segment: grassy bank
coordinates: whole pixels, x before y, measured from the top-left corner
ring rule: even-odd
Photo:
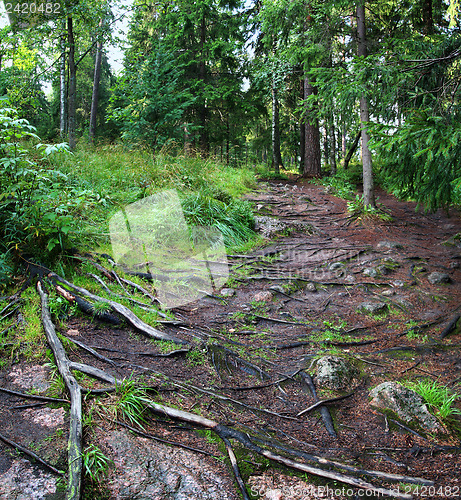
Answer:
[[[242,246],[254,237],[252,209],[249,203],[241,200],[241,195],[255,186],[255,173],[247,169],[230,167],[210,159],[159,154],[154,160],[151,153],[140,149],[129,150],[120,145],[93,147],[83,144],[73,153],[66,152],[66,145],[35,145],[39,140],[34,129],[24,120],[19,120],[14,109],[0,107],[0,143],[2,150],[0,157],[0,287],[8,284],[25,257],[51,266],[74,246],[81,251],[92,250],[103,244],[109,252],[109,220],[113,214],[129,204],[160,191],[175,188],[178,192],[188,224],[212,226],[221,231],[227,247]]]
[[[53,156],[51,165],[66,175],[70,186],[77,186],[98,203],[92,205],[92,218],[84,217],[88,235],[95,238],[99,244],[107,242],[107,220],[122,207],[160,191],[168,189],[176,189],[180,196],[186,220],[192,225],[208,225],[213,226],[222,231],[227,246],[234,246],[243,244],[255,234],[251,230],[253,223],[251,206],[238,198],[255,186],[255,173],[247,169],[229,167],[213,160],[194,157],[159,155],[154,159],[147,151],[126,149],[119,145],[96,148],[82,147],[72,154],[60,153]]]

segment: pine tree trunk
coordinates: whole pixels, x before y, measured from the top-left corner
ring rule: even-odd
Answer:
[[[90,116],[89,135],[89,139],[90,143],[93,143],[96,129],[97,114],[98,108],[98,104],[100,81],[101,77],[102,55],[102,49],[103,45],[101,37],[97,44],[97,47],[95,59],[95,64],[93,86],[91,109]],[[102,19],[99,24],[101,29],[103,25]]]
[[[304,171],[305,144],[305,126],[304,121],[305,120],[301,119],[299,124],[300,134],[300,138],[299,142],[300,146],[299,151],[300,160],[299,165],[299,171],[302,175]],[[300,80],[300,95],[301,101],[304,97],[304,80]]]
[[[207,157],[209,152],[209,147],[207,129],[207,112],[205,96],[202,94],[199,112],[200,122],[202,127],[200,133],[200,148],[202,157]],[[203,12],[200,30],[200,39],[201,53],[199,65],[199,75],[202,82],[202,91],[205,92],[206,78],[206,64],[204,48],[206,37],[206,21],[205,12]]]
[[[303,177],[317,177],[321,175],[321,162],[320,139],[319,126],[317,117],[308,116],[313,112],[312,104],[308,106],[304,117],[305,135],[304,158],[304,164]],[[316,94],[316,90],[306,77],[304,80],[304,98],[306,99],[310,96]]]
[[[360,101],[360,118],[362,129],[361,135],[362,139],[362,152],[363,174],[363,184],[364,206],[375,207],[373,180],[372,161],[371,152],[369,148],[369,136],[367,128],[367,124],[369,121],[369,115],[368,100],[365,94],[362,94]],[[358,44],[358,55],[366,58],[367,52],[366,37],[364,0],[360,0],[360,2],[357,6],[357,22]]]
[[[65,36],[64,32],[65,28],[65,20],[63,23],[63,33],[61,37],[61,46],[60,69],[60,135],[63,139],[65,134],[66,128],[66,123],[65,119],[66,115],[65,111],[66,101],[66,77],[65,73],[66,67],[66,57],[65,50],[66,46],[65,41]]]
[[[423,24],[423,33],[427,35],[433,34],[434,30],[433,16],[432,9],[432,0],[423,0],[422,10]]]
[[[283,167],[280,149],[280,139],[279,116],[279,105],[276,86],[273,81],[272,88],[272,168],[278,175],[280,172],[280,167]]]
[[[330,163],[331,175],[335,175],[337,171],[336,158],[336,138],[334,122],[334,117],[332,116],[330,125],[329,129],[330,137],[329,162]]]
[[[76,144],[76,76],[75,53],[75,43],[73,29],[73,21],[70,16],[67,21],[68,23],[68,39],[69,53],[68,57],[69,79],[68,102],[68,140],[70,149],[74,151]]]

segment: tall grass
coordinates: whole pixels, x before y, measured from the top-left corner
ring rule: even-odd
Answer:
[[[125,205],[162,190],[175,188],[180,192],[185,217],[190,225],[212,226],[222,232],[226,246],[241,245],[254,235],[252,230],[254,223],[250,205],[236,199],[256,185],[254,172],[248,169],[229,167],[211,159],[203,159],[198,157],[174,156],[165,153],[159,154],[154,159],[151,153],[143,149],[129,150],[121,145],[109,145],[93,148],[83,144],[72,155],[58,154],[53,159],[53,167],[66,174],[70,182],[94,192],[103,203],[105,213],[99,226],[101,236],[107,233],[107,222],[111,215]]]
[[[250,239],[253,235],[254,221],[251,208],[248,202],[237,200],[226,202],[213,198],[201,191],[185,196],[181,201],[182,206],[185,217],[192,225],[199,226],[211,226],[220,231],[224,239],[224,243],[226,247],[241,245]]]

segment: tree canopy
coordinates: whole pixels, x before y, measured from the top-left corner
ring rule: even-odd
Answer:
[[[57,4],[53,13],[10,13],[11,25],[0,30],[0,92],[46,139],[57,140],[60,134],[72,147],[87,137],[141,146],[155,154],[167,145],[187,154],[211,155],[235,166],[241,162],[266,163],[276,169],[284,167],[308,176],[333,175],[355,144],[358,131],[362,131],[361,146],[355,154],[355,161],[364,163],[364,183],[365,205],[373,202],[368,196],[374,175],[399,195],[412,197],[431,209],[459,202],[461,177],[458,155],[459,90],[461,43],[458,24],[458,4],[454,1],[426,0],[410,3],[400,0],[353,1],[349,0],[258,0],[253,2],[233,0],[134,1],[129,7],[102,0],[82,0]],[[115,76],[110,67],[106,50],[111,42],[124,50],[123,69]],[[125,15],[129,21],[126,34],[115,38],[114,22]]]

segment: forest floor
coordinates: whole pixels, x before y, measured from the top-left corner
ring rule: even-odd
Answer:
[[[392,196],[379,191],[379,199],[393,221],[351,219],[345,201],[308,182],[260,182],[258,189],[246,197],[254,202],[257,214],[288,222],[292,228],[270,238],[265,246],[243,256],[229,256],[230,274],[227,286],[236,292],[230,296],[209,296],[172,312],[184,321],[184,326],[162,325],[161,330],[190,342],[195,341],[193,352],[180,350],[163,357],[159,346],[128,327],[109,326],[80,317],[72,318],[60,331],[110,358],[117,366],[111,366],[81,349],[67,349],[70,359],[99,367],[119,378],[143,376],[147,385],[156,385],[163,404],[192,411],[265,440],[360,468],[434,480],[434,488],[398,483],[392,486],[421,498],[455,498],[461,496],[460,416],[444,421],[445,433],[433,435],[406,429],[369,405],[369,390],[384,381],[433,380],[459,393],[461,385],[460,327],[441,340],[440,334],[461,309],[461,247],[443,243],[461,231],[461,217],[456,212],[428,214],[415,211],[415,203],[398,201]],[[352,495],[325,492],[325,487],[340,489],[345,485],[304,474],[290,477],[289,470],[235,447],[242,475],[254,498],[298,499],[321,498],[358,498],[355,487]],[[62,452],[66,443],[65,415],[61,434],[49,431],[33,415],[44,407],[23,407],[24,401],[0,392],[0,429],[12,440],[27,447],[42,440],[37,452],[65,469]],[[338,437],[330,436],[317,410],[296,416],[316,401],[298,376],[301,372],[315,374],[315,359],[328,354],[342,357],[357,368],[356,376],[340,391],[317,388],[320,399],[353,394],[329,405]],[[144,425],[145,432],[202,449],[217,455],[224,454],[218,440],[206,439],[202,434],[153,418]],[[0,381],[3,388],[27,391],[26,367],[19,358],[1,371]],[[0,476],[10,469],[13,459],[8,445],[0,443]],[[433,285],[427,278],[433,272],[448,273],[451,282]],[[222,462],[207,456],[210,465],[225,476],[232,476]],[[367,313],[361,308],[364,302],[385,305],[377,314]],[[27,498],[13,495],[0,486],[0,499]],[[393,487],[380,478],[371,480],[375,485]],[[98,421],[98,428],[113,427],[114,423]],[[107,493],[100,498],[123,498]]]

